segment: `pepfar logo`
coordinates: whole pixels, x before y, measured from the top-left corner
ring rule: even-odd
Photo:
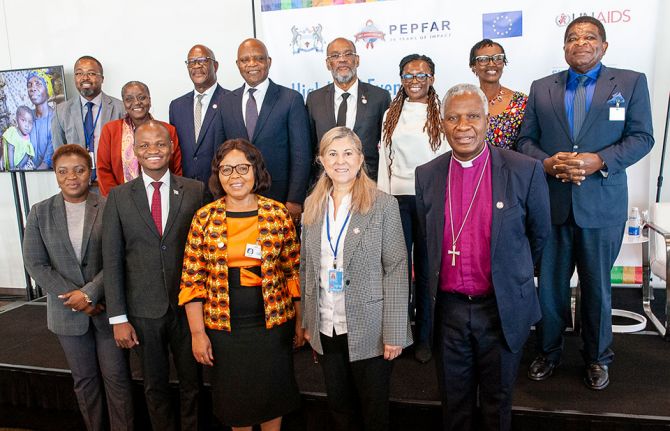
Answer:
[[[631,9],[625,9],[623,10],[613,10],[593,12],[575,12],[561,13],[555,17],[555,24],[560,27],[564,27],[571,23],[575,19],[582,16],[591,16],[606,24],[627,23],[631,21]]]
[[[372,20],[368,19],[365,24],[365,25],[359,32],[354,35],[355,43],[362,40],[365,44],[365,47],[369,49],[374,47],[374,43],[379,40],[384,41],[385,33],[379,30]]]

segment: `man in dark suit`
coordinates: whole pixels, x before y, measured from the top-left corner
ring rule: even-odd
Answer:
[[[109,194],[103,217],[104,286],[108,312],[118,346],[124,348],[134,348],[139,354],[142,366],[146,399],[152,425],[154,430],[174,430],[176,423],[170,395],[168,345],[172,353],[179,378],[181,419],[181,430],[196,430],[199,382],[197,365],[191,353],[191,339],[187,319],[183,309],[177,306],[184,247],[193,215],[203,204],[204,186],[201,182],[172,175],[168,168],[173,148],[168,131],[160,122],[151,120],[136,128],[134,150],[143,174],[135,180],[114,188]]]
[[[562,334],[570,318],[570,279],[576,265],[580,280],[583,356],[586,366],[584,381],[589,389],[602,390],[609,384],[608,366],[612,362],[611,299],[610,271],[620,250],[627,213],[627,178],[625,169],[639,160],[650,151],[654,143],[649,95],[645,75],[633,71],[607,68],[600,62],[608,47],[604,26],[598,19],[586,16],[573,20],[566,30],[564,40],[565,58],[571,69],[532,82],[527,109],[518,142],[518,150],[543,162],[549,186],[551,200],[552,234],[542,258],[539,290],[543,319],[538,328],[538,355],[529,368],[528,377],[537,381],[547,379],[559,364],[563,345]]]
[[[217,77],[218,63],[212,50],[203,45],[195,45],[190,50],[187,57],[186,63],[190,78],[194,85],[195,89],[172,101],[169,107],[169,123],[176,127],[182,157],[183,176],[195,179],[207,184],[211,173],[211,161],[219,145],[224,141],[222,121],[218,111],[222,105],[222,97],[227,91],[217,83]]]
[[[309,120],[302,96],[296,91],[276,84],[268,78],[271,61],[265,46],[259,39],[247,39],[239,45],[236,64],[245,82],[243,86],[224,95],[220,112],[223,122],[225,139],[246,138],[261,151],[267,168],[272,178],[272,184],[266,196],[285,204],[294,220],[298,220],[302,211],[302,204],[305,198],[311,169],[312,155],[309,132]]]
[[[359,60],[354,43],[344,38],[337,38],[327,46],[326,66],[333,76],[334,82],[309,93],[307,97],[306,106],[309,113],[313,153],[318,153],[319,143],[324,133],[336,126],[345,126],[353,130],[362,141],[366,167],[370,178],[377,181],[378,159],[378,147],[381,137],[383,114],[388,109],[391,99],[388,91],[360,81],[357,76]],[[316,181],[316,177],[320,172],[318,165],[314,164],[312,183]]]
[[[442,396],[445,430],[510,430],[512,393],[522,349],[532,325],[540,319],[540,310],[534,282],[534,268],[550,230],[549,200],[547,186],[541,164],[531,158],[485,144],[488,119],[488,99],[478,87],[468,84],[459,84],[448,91],[444,98],[442,110],[444,132],[453,150],[416,169],[416,200],[421,228],[429,250],[430,287],[435,327],[434,338],[439,384]]]

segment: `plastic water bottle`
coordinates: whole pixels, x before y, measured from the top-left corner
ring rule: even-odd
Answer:
[[[632,207],[630,215],[628,219],[628,235],[632,237],[640,237],[640,231],[641,221],[640,212],[638,207]]]

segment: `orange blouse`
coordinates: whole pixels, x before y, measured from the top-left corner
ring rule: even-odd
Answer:
[[[204,299],[204,319],[206,327],[212,329],[230,331],[229,287],[228,282],[228,266],[257,266],[260,261],[244,257],[244,247],[249,242],[261,244],[261,287],[264,304],[266,328],[270,328],[287,322],[295,316],[293,298],[300,298],[299,275],[300,246],[292,220],[286,208],[280,203],[258,195],[258,221],[255,229],[240,230],[245,219],[227,218],[224,197],[197,210],[192,222],[185,249],[179,299],[180,306],[197,298]],[[248,285],[246,280],[241,283]]]

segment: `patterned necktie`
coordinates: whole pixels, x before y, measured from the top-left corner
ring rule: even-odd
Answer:
[[[151,214],[155,224],[158,232],[161,237],[162,235],[162,216],[161,197],[160,188],[163,182],[152,182],[151,184],[154,188],[151,204]]]
[[[93,122],[93,116],[92,111],[94,103],[89,101],[85,105],[87,109],[84,121],[84,125],[85,143],[87,151],[91,154],[93,160],[95,160],[94,153],[94,138],[95,128]],[[96,173],[94,168],[91,174],[91,181],[96,181]]]
[[[250,141],[252,140],[258,118],[258,113],[257,104],[255,98],[252,94],[257,90],[254,88],[250,88],[248,91],[249,97],[246,104],[245,114],[246,120],[246,126],[248,134],[248,138]]]
[[[586,116],[586,92],[585,83],[588,78],[586,75],[581,75],[577,77],[578,83],[573,102],[573,141],[576,141]]]
[[[202,124],[202,100],[205,95],[203,94],[198,94],[196,97],[196,102],[195,106],[194,119],[195,140],[197,143]]]
[[[350,94],[346,92],[342,94],[342,101],[339,106],[338,111],[336,122],[336,126],[340,127],[341,126],[346,126],[347,108],[347,100]]]

